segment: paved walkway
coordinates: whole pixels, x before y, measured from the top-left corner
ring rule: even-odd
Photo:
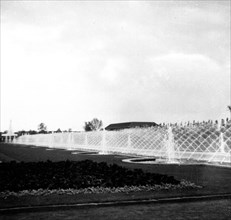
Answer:
[[[86,207],[79,209],[63,209],[46,211],[22,213],[18,213],[0,214],[0,220],[22,220],[26,219],[55,220],[68,220],[77,219],[84,220],[89,219],[96,220],[100,219],[120,220],[124,219],[129,220],[138,220],[163,219],[167,220],[169,219],[173,220],[177,219],[181,220],[190,219],[201,219],[199,220],[208,219],[213,220],[230,219],[231,215],[231,200],[225,199],[220,200],[198,201],[179,203],[180,202],[162,203],[157,203],[141,204],[109,206],[97,207]]]

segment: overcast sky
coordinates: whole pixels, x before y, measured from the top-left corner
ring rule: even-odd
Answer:
[[[105,126],[111,123],[131,121],[178,122],[192,120],[204,120],[225,118],[229,116],[227,106],[230,102],[230,1],[210,1],[205,1],[113,1],[1,1],[1,130],[8,129],[11,118],[14,130],[23,129],[37,129],[37,125],[42,121],[46,124],[49,130],[65,129],[82,130],[84,123],[96,117],[102,120]]]

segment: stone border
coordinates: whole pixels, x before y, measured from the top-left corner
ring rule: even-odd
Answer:
[[[148,161],[149,157],[140,157],[142,158],[136,159],[138,158],[133,158],[123,159],[122,162],[129,163],[145,164],[149,164],[158,165],[158,164],[165,165],[177,165],[181,166],[182,165],[186,166],[189,165],[193,166],[194,165],[198,165],[211,166],[227,168],[231,168],[231,164],[217,164],[198,162],[200,163],[189,163],[191,162],[187,163],[169,162],[169,163],[164,161],[163,159],[163,161],[159,160],[161,161],[156,161],[152,160]],[[147,159],[147,161],[141,161],[144,159]],[[140,161],[138,161],[140,159],[142,160]],[[134,161],[132,160],[136,160],[136,161]]]

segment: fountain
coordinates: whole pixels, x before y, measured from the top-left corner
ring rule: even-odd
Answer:
[[[98,154],[103,155],[108,155],[109,154],[108,151],[106,144],[106,136],[105,129],[103,129],[102,134],[102,136],[101,149]]]
[[[17,141],[20,144],[32,144],[38,146],[45,146],[51,148],[55,148],[74,149],[78,151],[97,152],[101,152],[98,154],[114,154],[131,155],[151,158],[154,161],[164,163],[188,163],[221,163],[225,164],[230,163],[231,155],[231,121],[224,125],[223,123],[222,128],[217,129],[217,125],[210,122],[206,123],[202,123],[183,125],[174,125],[167,128],[164,126],[159,126],[148,128],[138,128],[115,131],[100,131],[67,133],[51,134],[40,134],[27,136],[27,135],[19,137]]]
[[[219,123],[218,121],[217,130],[220,134],[219,137],[219,152],[224,153],[225,153],[225,146],[224,139],[223,130],[223,126],[222,122]]]
[[[73,145],[72,147],[73,143],[73,136],[71,131],[69,134],[68,132],[67,145],[67,149],[69,150],[73,150]]]
[[[12,125],[12,120],[10,120],[10,123],[9,128],[6,134],[2,134],[3,137],[5,137],[5,142],[8,143],[12,143],[16,137],[17,135],[13,132]]]
[[[173,135],[171,126],[169,126],[168,131],[168,138],[166,146],[167,148],[167,163],[176,163],[177,161],[175,159],[175,148],[174,137]]]
[[[53,131],[51,135],[50,133],[49,144],[49,148],[53,148],[54,146],[54,135]]]
[[[221,131],[220,138],[220,151],[221,153],[225,153],[225,145],[223,133]]]

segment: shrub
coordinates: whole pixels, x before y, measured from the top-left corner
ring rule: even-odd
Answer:
[[[79,189],[91,187],[113,187],[134,186],[147,185],[178,184],[181,182],[170,176],[144,172],[140,169],[131,170],[115,164],[109,165],[104,162],[99,163],[88,160],[75,162],[77,161],[68,161],[53,162],[49,161],[45,162],[31,162],[25,163],[23,162],[19,163],[13,162],[0,164],[0,190],[3,191],[9,190],[10,191],[16,191],[38,189],[67,189],[71,188],[75,189]]]

